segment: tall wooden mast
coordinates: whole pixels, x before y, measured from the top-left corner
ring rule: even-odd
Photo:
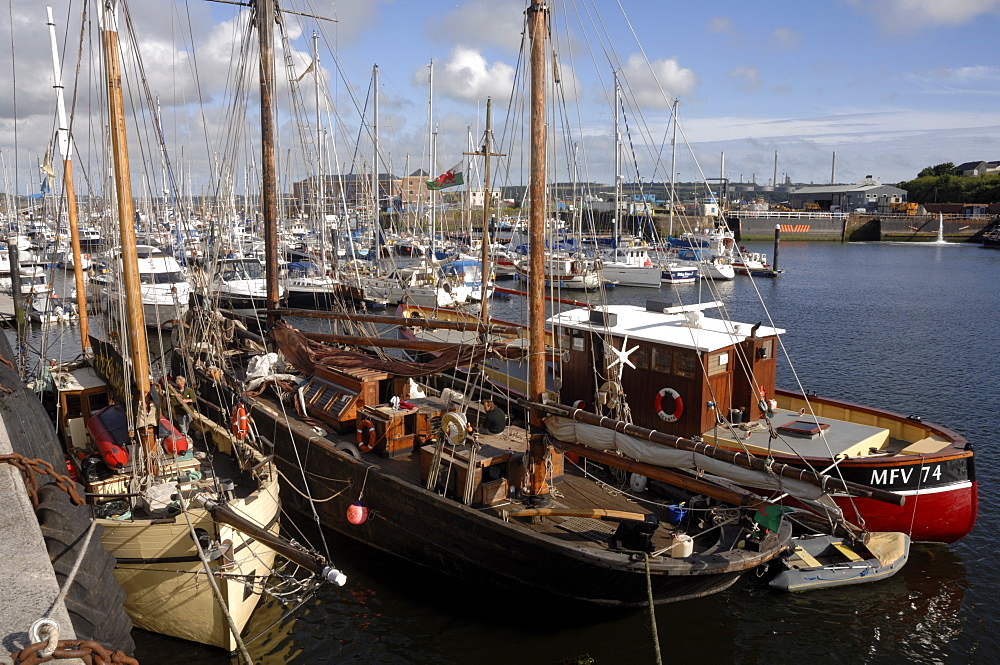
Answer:
[[[53,74],[54,80],[53,86],[57,91],[57,118],[58,126],[56,134],[57,142],[63,162],[63,173],[72,249],[81,341],[81,347],[85,354],[90,353],[89,325],[86,304],[86,295],[81,262],[81,251],[78,221],[78,214],[72,170],[72,148],[64,99],[61,67],[58,54],[55,27],[51,6],[46,6],[52,53]]]
[[[114,163],[116,195],[119,217],[122,271],[122,290],[124,298],[129,349],[139,400],[139,414],[145,415],[146,399],[150,391],[149,366],[145,324],[141,303],[141,290],[138,267],[138,256],[134,224],[134,209],[132,195],[118,43],[118,0],[103,0],[97,3],[107,81],[109,112],[109,127]]]
[[[545,390],[545,339],[544,326],[546,302],[544,296],[545,274],[544,270],[545,182],[546,149],[545,124],[545,47],[548,29],[548,5],[534,0],[527,10],[530,45],[530,169],[529,192],[530,207],[529,226],[529,343],[528,398],[535,403],[542,403]],[[529,416],[530,426],[529,451],[531,461],[529,493],[536,503],[545,503],[549,500],[547,478],[547,460],[551,454],[550,447],[545,444],[543,414],[539,409],[532,409]]]
[[[275,138],[273,94],[274,86],[274,43],[273,36],[275,7],[274,0],[256,0],[256,19],[259,43],[260,79],[260,117],[262,152],[262,197],[262,219],[264,227],[266,273],[266,304],[269,311],[279,307],[279,276],[277,224],[278,211],[275,154]],[[268,314],[269,322],[273,322],[274,315]]]

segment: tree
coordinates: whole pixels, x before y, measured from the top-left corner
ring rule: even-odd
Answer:
[[[919,172],[917,177],[920,178],[931,176],[935,176],[958,175],[956,171],[954,163],[950,162],[946,162],[934,166],[925,168]]]

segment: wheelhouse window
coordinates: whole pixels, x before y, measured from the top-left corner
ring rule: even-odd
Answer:
[[[649,346],[639,344],[635,351],[629,355],[629,360],[635,365],[636,369],[648,369],[650,366],[652,351]]]
[[[685,377],[694,378],[698,372],[698,359],[694,352],[688,351],[682,351],[678,350],[674,355],[674,374]]]
[[[656,347],[652,349],[652,369],[655,371],[669,374],[672,373],[672,358],[673,354],[671,349]]]
[[[764,360],[773,358],[775,355],[775,339],[771,339],[763,340],[757,348],[757,353],[758,359]]]

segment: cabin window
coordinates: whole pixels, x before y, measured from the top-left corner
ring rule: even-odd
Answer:
[[[674,374],[680,376],[692,378],[698,375],[698,360],[696,356],[693,352],[686,351],[678,351],[674,356]]]
[[[88,396],[88,410],[91,415],[97,411],[104,408],[109,405],[109,395],[105,392],[96,392],[98,393],[93,393]]]
[[[726,352],[718,352],[707,355],[706,370],[708,375],[711,376],[726,372],[729,366],[729,361],[730,355],[728,351]]]
[[[572,330],[571,334],[572,336],[572,350],[581,352],[585,351],[585,345],[584,332],[577,330]]]
[[[570,333],[566,330],[560,329],[558,333],[559,344],[559,348],[564,349],[570,349],[572,346],[572,337]]]
[[[77,394],[67,394],[65,397],[65,404],[64,409],[66,418],[71,418],[83,416],[81,395]]]
[[[637,349],[629,355],[629,360],[635,365],[636,369],[649,369],[650,363],[651,349],[647,346],[639,344]]]
[[[672,353],[670,349],[662,348],[654,348],[652,353],[653,361],[652,369],[657,372],[668,373],[668,374],[672,372]]]
[[[774,358],[775,343],[775,339],[768,339],[762,341],[758,346],[756,351],[758,359],[763,360]]]

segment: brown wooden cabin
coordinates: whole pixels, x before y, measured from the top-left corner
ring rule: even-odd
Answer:
[[[679,436],[699,435],[714,427],[717,415],[734,421],[738,410],[741,421],[756,420],[760,415],[760,386],[767,400],[774,395],[778,330],[700,316],[702,310],[718,306],[718,302],[683,307],[648,300],[645,308],[633,306],[610,306],[603,310],[571,310],[552,318],[563,360],[559,401],[570,406],[580,400],[586,410],[595,411],[594,402],[614,400],[620,392],[628,402],[634,424]],[[619,356],[605,344],[609,338],[616,349],[633,350],[627,357],[636,367],[623,366],[620,377],[620,391],[617,386],[620,363],[609,367]],[[682,404],[680,418],[669,421],[676,411],[675,398],[667,389],[676,391]],[[595,367],[602,369],[603,379],[596,376]]]
[[[86,423],[93,414],[112,403],[108,385],[92,367],[83,366],[74,368],[55,368],[51,373],[54,390],[58,403],[58,413],[57,426],[58,432],[68,450],[75,449],[85,450],[91,447],[87,430]]]

